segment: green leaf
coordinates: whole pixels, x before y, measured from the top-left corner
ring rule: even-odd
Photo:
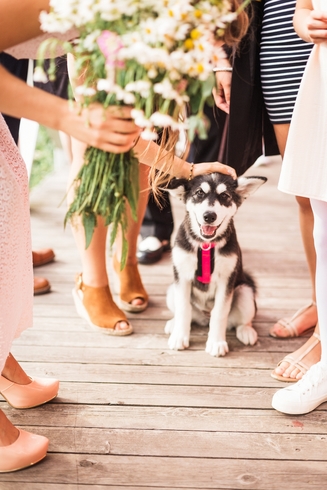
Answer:
[[[195,115],[190,117],[188,122],[189,122],[188,136],[191,142],[192,141],[193,141],[196,134],[200,139],[207,139],[208,123],[208,122],[204,115],[203,114],[201,115]]]
[[[123,237],[123,248],[128,246],[125,236],[127,227],[127,221],[126,200],[130,204],[133,218],[137,220],[137,207],[139,191],[138,162],[132,151],[121,154],[108,153],[91,147],[86,150],[84,164],[75,181],[76,187],[74,200],[71,204],[66,214],[65,221],[74,219],[74,215],[81,215],[85,233],[86,248],[90,245],[97,222],[97,216],[101,216],[107,226],[112,225],[112,232],[110,236],[111,247],[120,226]]]
[[[128,251],[128,243],[124,235],[123,234],[122,247],[122,253],[121,257],[120,270],[121,270],[125,267]]]
[[[209,97],[212,93],[213,88],[215,87],[215,78],[213,72],[202,84],[202,98],[205,99]]]
[[[85,248],[87,249],[89,246],[91,242],[93,235],[94,230],[97,224],[97,220],[96,215],[92,212],[90,213],[83,213],[82,216],[82,220],[85,232]]]
[[[200,91],[190,97],[190,104],[191,114],[196,114],[198,113],[202,98],[201,92]]]
[[[197,125],[197,116],[190,116],[188,120],[188,137],[191,142],[193,141],[196,133]]]

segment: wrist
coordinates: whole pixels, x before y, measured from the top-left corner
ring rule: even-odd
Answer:
[[[179,159],[179,163],[177,165],[177,162],[173,164],[171,173],[172,177],[175,177],[179,179],[184,179],[189,180],[191,174],[192,176],[193,174],[193,169],[192,165],[194,165],[186,161],[181,159]]]
[[[74,123],[79,112],[81,112],[81,108],[79,110],[75,101],[68,101],[64,99],[61,99],[56,102],[58,102],[57,109],[55,112],[55,119],[53,123],[53,128],[57,130],[69,133],[69,129]]]
[[[193,161],[190,165],[190,169],[188,179],[189,181],[192,180],[194,175],[193,176],[194,172],[194,163]]]

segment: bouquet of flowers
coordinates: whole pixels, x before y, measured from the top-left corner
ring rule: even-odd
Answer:
[[[203,111],[204,104],[211,94],[215,82],[212,69],[216,39],[221,37],[225,27],[236,18],[237,13],[231,11],[231,3],[227,0],[50,0],[50,13],[41,12],[42,30],[49,32],[64,32],[76,26],[80,37],[72,42],[63,44],[64,50],[75,56],[77,76],[84,74],[83,83],[76,87],[76,92],[81,98],[83,107],[95,101],[99,102],[106,108],[111,105],[126,105],[133,106],[132,116],[136,124],[142,128],[141,138],[155,141],[159,127],[173,132],[186,131],[191,141],[196,133],[202,138],[206,138],[206,123]],[[135,220],[138,194],[138,162],[132,151],[122,154],[113,154],[89,147],[85,154],[85,162],[77,177],[75,199],[67,212],[66,219],[70,219],[76,214],[81,215],[86,235],[86,247],[90,242],[98,216],[102,216],[107,225],[112,224],[111,241],[112,246],[119,226],[126,232],[126,217],[125,208],[127,200]],[[125,239],[123,243],[122,266],[126,256],[127,244]],[[38,66],[37,78],[43,77]]]

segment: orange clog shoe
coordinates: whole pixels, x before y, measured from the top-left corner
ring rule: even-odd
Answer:
[[[33,267],[37,267],[45,265],[51,262],[55,259],[55,254],[53,250],[49,248],[45,248],[37,251],[32,251],[32,255]]]
[[[50,291],[51,287],[50,283],[49,282],[46,278],[34,276],[34,295],[38,295],[47,293]]]

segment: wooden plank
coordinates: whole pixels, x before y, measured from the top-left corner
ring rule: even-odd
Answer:
[[[47,332],[43,332],[41,338],[39,332],[32,329],[21,336],[16,343],[17,346],[24,345],[25,347],[43,345],[42,346],[79,348],[87,346],[91,349],[99,347],[103,348],[128,349],[146,349],[150,350],[154,349],[169,350],[168,345],[168,341],[169,335],[164,333],[163,328],[161,333],[138,333],[135,326],[136,334],[124,337],[106,335],[93,330],[86,325],[85,329],[75,332],[63,331],[57,336],[53,331]],[[254,346],[247,346],[241,343],[235,336],[235,331],[228,332],[227,339],[230,350],[242,354],[248,352],[285,352],[285,341],[280,339],[273,339],[270,337],[260,337]],[[204,351],[208,335],[208,328],[197,329],[196,336],[191,329],[190,346],[184,351]],[[303,339],[297,338],[293,343],[293,347],[298,348],[303,344]],[[224,357],[227,359],[229,354]]]
[[[33,328],[26,331],[24,335],[28,336],[38,331],[38,344],[42,343],[43,332],[53,332],[54,338],[61,335],[61,332],[93,332],[94,336],[98,338],[100,344],[103,335],[98,335],[100,332],[95,333],[81,318],[48,318],[37,317],[34,321]],[[269,336],[269,330],[272,326],[274,322],[268,322],[255,319],[253,325],[261,339],[268,337],[270,343],[266,346],[268,351],[273,350],[277,342],[282,346],[286,346],[286,352],[289,348],[288,345],[296,346],[297,344],[302,345],[305,340],[309,335],[309,332],[299,338],[294,338],[290,340],[290,345],[288,340],[276,339]],[[148,334],[164,335],[168,340],[168,336],[164,332],[164,326],[165,322],[159,319],[145,320],[137,317],[133,317],[133,326],[137,334]],[[192,337],[208,335],[208,327],[200,327],[197,325],[192,325]],[[234,332],[228,333],[228,338],[233,338]],[[277,350],[283,350],[281,347]]]
[[[272,409],[267,410],[257,409],[204,408],[176,407],[163,407],[111,405],[83,405],[61,404],[48,404],[41,407],[26,411],[14,410],[5,403],[1,403],[1,407],[10,418],[19,426],[38,426],[38,432],[44,427],[57,427],[121,429],[215,432],[237,433],[270,434],[306,434],[327,435],[326,410],[318,410],[304,416],[286,416]],[[260,450],[258,456],[260,460]]]
[[[104,347],[89,348],[87,345],[83,347],[56,347],[48,346],[40,348],[41,346],[34,346],[14,345],[12,351],[14,355],[20,362],[69,363],[117,364],[164,366],[170,365],[175,366],[192,366],[197,365],[207,367],[244,368],[242,367],[261,369],[273,369],[282,357],[280,353],[272,352],[263,353],[252,350],[251,352],[243,352],[241,356],[239,352],[229,352],[227,356],[223,357],[213,357],[201,350],[197,351],[188,349],[183,351],[175,351],[164,349],[135,349],[123,348],[121,349]],[[287,350],[287,343],[285,343],[285,352],[291,352],[293,343]]]
[[[253,386],[280,387],[281,383],[277,381],[270,376],[270,370],[261,369],[237,368],[221,368],[181,366],[177,367],[173,366],[146,366],[146,367],[135,365],[133,367],[126,365],[104,364],[77,364],[41,363],[22,363],[23,368],[27,370],[31,376],[41,376],[58,377],[61,381],[80,382],[92,382],[96,379],[97,383],[117,383],[121,384],[134,382],[132,384],[149,384],[153,385],[157,384],[207,386]]]
[[[307,288],[293,290],[290,296],[286,296],[287,289],[282,289],[276,290],[276,296],[272,290],[271,286],[261,290],[259,288],[259,293],[257,297],[258,303],[258,312],[260,315],[260,310],[271,309],[277,309],[283,311],[284,315],[288,309],[293,310],[300,303],[301,299],[296,298],[296,292],[308,297],[306,302],[310,302],[309,284]],[[72,282],[70,289],[62,291],[52,283],[52,293],[43,298],[37,297],[34,300],[35,310],[38,317],[46,307],[60,305],[66,309],[57,313],[63,316],[64,310],[72,310],[77,318],[76,310],[73,307],[73,301],[71,291],[73,284]],[[154,313],[155,308],[164,310],[165,315],[167,313],[172,316],[166,305],[166,293],[162,285],[161,290],[156,292],[151,289],[152,285],[148,287],[145,281],[145,286],[151,296],[150,299],[149,307],[153,309],[145,310]],[[144,314],[134,314],[133,317],[144,316]],[[118,296],[114,293],[114,298],[118,301]]]
[[[321,456],[325,451],[326,447],[327,435],[256,433],[246,432],[238,433],[234,432],[192,431],[143,430],[96,428],[44,427],[37,432],[50,440],[49,453],[87,454],[98,455],[137,456],[174,457],[185,458],[206,458],[233,459],[237,453],[237,459],[257,459],[260,452],[260,459],[321,461]],[[33,432],[33,427],[25,426],[26,430]]]
[[[29,338],[30,334],[37,339],[38,345],[42,344],[43,334],[52,332],[54,339],[62,334],[62,332],[86,332],[93,333],[93,337],[98,339],[100,345],[103,337],[100,332],[95,332],[88,324],[81,319],[77,318],[73,319],[69,318],[48,318],[37,317],[34,322],[33,328],[27,330],[23,335]],[[272,326],[273,322],[254,320],[253,325],[257,332],[259,337],[259,342],[265,341],[267,351],[276,351],[274,350],[289,352],[290,347],[293,350],[302,345],[311,334],[309,331],[304,335],[299,338],[285,339],[276,339],[269,336],[269,330]],[[156,319],[146,320],[137,317],[132,319],[134,330],[134,335],[159,335],[164,336],[168,341],[168,336],[164,331],[164,321]],[[208,328],[196,325],[192,325],[191,338],[208,336]],[[235,333],[234,331],[226,333],[229,339],[235,338]],[[250,350],[256,350],[257,346],[253,346]],[[15,343],[19,344],[19,338]]]
[[[19,489],[30,490],[81,490],[90,488],[90,485],[86,486],[82,484],[57,484],[47,483],[45,488],[44,483],[33,483],[19,482]],[[123,488],[115,484],[103,485],[97,485],[92,485],[92,490],[120,490]],[[1,490],[18,490],[18,483],[1,482]],[[137,490],[158,490],[158,487],[142,486],[137,486]],[[160,487],[160,490],[180,490],[180,486],[179,488],[169,486],[171,487]],[[134,487],[124,485],[123,490],[136,490],[135,485]]]
[[[232,489],[236,490],[247,488],[265,490],[281,490],[281,482],[287,482],[288,490],[296,490],[321,489],[327,478],[327,471],[325,462],[307,461],[256,460],[244,459],[222,459],[155,457],[145,457],[98,455],[50,454],[42,464],[42,472],[39,466],[31,467],[28,471],[12,473],[12,481],[18,482],[57,483],[65,483],[72,484],[77,481],[81,485],[101,485],[142,486],[167,487],[172,486],[189,489]],[[0,481],[4,478],[0,474]]]
[[[281,290],[288,293],[296,299],[293,288],[300,291],[306,289],[310,290],[310,280],[306,268],[306,264],[299,258],[298,263],[301,274],[286,276],[284,267],[285,265],[284,257],[279,267],[272,271],[270,270],[263,271],[258,262],[258,252],[250,253],[246,251],[243,254],[243,258],[249,262],[248,266],[255,277],[259,286],[259,294],[261,289],[266,288],[275,295]],[[46,274],[54,285],[60,287],[57,293],[70,295],[75,281],[75,276],[80,268],[76,262],[76,258],[67,253],[65,249],[59,254],[56,248],[56,258],[54,262],[50,264],[37,269],[38,273]],[[162,272],[160,269],[160,284],[158,284],[158,276],[152,272],[157,270],[158,265],[151,265],[140,267],[140,273],[146,286],[153,288],[158,293],[164,295],[166,291],[166,287],[172,282],[172,274],[170,257],[164,259],[165,266]],[[260,260],[264,259],[265,263],[269,263],[272,258],[272,254],[263,253],[261,258],[261,251],[260,254]],[[35,297],[35,302],[46,302],[51,296],[51,294],[43,297]],[[291,283],[292,288],[288,288]]]
[[[217,387],[207,386],[199,387],[195,386],[153,385],[102,383],[79,383],[61,382],[58,397],[50,403],[59,404],[67,403],[80,404],[106,405],[161,406],[217,408],[265,408],[270,409],[272,397],[276,390],[275,388],[259,387],[254,388],[244,387],[227,387],[221,386]],[[327,410],[327,402],[319,406],[319,410]]]

